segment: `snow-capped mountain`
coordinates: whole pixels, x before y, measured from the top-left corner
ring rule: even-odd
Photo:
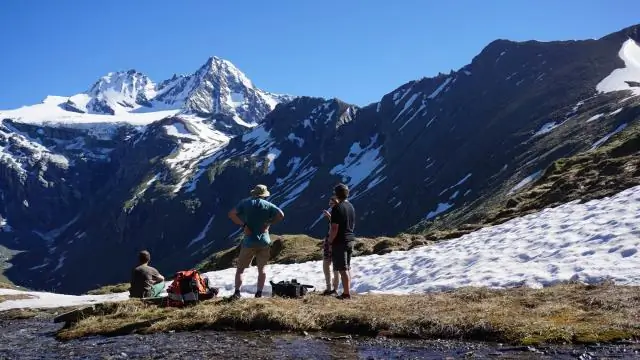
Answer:
[[[155,96],[156,89],[156,85],[145,75],[133,69],[125,72],[111,72],[99,79],[87,92],[75,95],[69,98],[63,105],[63,109],[70,111],[75,111],[81,113],[104,114],[108,114],[112,115],[124,113],[137,109],[143,106],[149,106],[149,100]]]
[[[230,246],[239,231],[225,213],[257,183],[267,184],[273,194],[271,200],[285,209],[286,219],[272,231],[324,236],[327,230],[321,216],[334,185],[341,181],[349,184],[357,214],[356,230],[360,236],[394,235],[418,223],[432,224],[445,217],[473,212],[523,190],[557,159],[594,150],[637,126],[640,115],[639,75],[640,25],[595,40],[546,42],[494,40],[466,66],[446,74],[409,81],[385,95],[379,101],[360,108],[337,99],[278,96],[257,88],[229,62],[213,57],[192,75],[175,76],[156,85],[137,72],[109,76],[85,94],[88,99],[102,99],[115,114],[71,111],[65,106],[71,98],[50,97],[41,104],[0,113],[0,196],[0,214],[13,231],[0,234],[0,244],[17,252],[5,274],[22,285],[76,292],[127,280],[130,262],[141,247],[151,250],[155,265],[168,274],[199,261],[212,252]]]
[[[92,114],[121,115],[129,113],[144,113],[171,110],[186,114],[204,117],[215,117],[227,127],[238,125],[245,128],[257,125],[266,114],[274,109],[278,103],[289,101],[294,97],[289,95],[275,94],[259,89],[237,68],[230,61],[217,57],[212,57],[192,75],[176,75],[157,84],[147,76],[135,70],[111,72],[99,79],[85,92],[71,96],[58,105],[65,111]]]

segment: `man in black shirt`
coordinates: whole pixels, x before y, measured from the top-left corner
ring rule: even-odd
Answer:
[[[332,259],[334,271],[339,271],[342,280],[343,288],[343,293],[337,298],[344,299],[350,299],[350,287],[351,283],[350,272],[350,263],[355,237],[354,233],[355,219],[355,211],[353,205],[348,201],[349,189],[345,184],[339,184],[333,189],[338,203],[332,208],[331,215],[331,228],[329,238],[329,242],[332,247]]]

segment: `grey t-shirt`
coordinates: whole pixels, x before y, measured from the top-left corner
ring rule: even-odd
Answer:
[[[143,297],[149,297],[151,293],[152,286],[156,283],[156,279],[161,276],[157,269],[147,265],[139,265],[132,270],[132,273],[130,287],[130,297],[142,298]]]

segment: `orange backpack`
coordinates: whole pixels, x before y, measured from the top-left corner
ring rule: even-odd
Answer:
[[[168,296],[167,303],[170,306],[183,306],[183,305],[196,303],[201,300],[211,299],[218,294],[218,289],[209,287],[208,278],[203,278],[197,270],[183,270],[175,273],[172,284],[167,289]]]

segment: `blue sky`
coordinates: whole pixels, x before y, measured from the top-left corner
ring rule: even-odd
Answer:
[[[327,0],[183,0],[88,1],[84,0],[3,0],[0,6],[0,110],[39,102],[47,95],[71,95],[85,90],[106,72],[135,68],[158,82],[176,73],[192,73],[213,54],[232,61],[259,87],[269,91],[299,95],[334,97],[359,105],[373,102],[407,81],[463,67],[486,45],[497,37],[515,40],[559,40],[597,38],[640,22],[640,0],[494,0],[484,1],[462,0]]]

